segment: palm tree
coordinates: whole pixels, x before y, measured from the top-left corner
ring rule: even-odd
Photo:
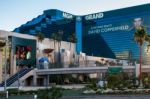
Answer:
[[[139,77],[141,83],[141,77],[142,79],[141,73],[142,59],[142,46],[145,41],[147,41],[147,34],[144,28],[145,27],[142,27],[138,28],[134,34],[134,37],[135,43],[136,41],[139,46],[140,54],[139,62],[140,60],[140,72]]]
[[[73,33],[69,36],[68,40],[70,43],[69,51],[70,49],[71,51],[71,43],[76,43],[77,42],[77,38],[75,33]]]
[[[44,34],[40,32],[39,31],[36,35],[38,43],[38,50],[39,48],[39,43],[41,43],[44,39]]]
[[[40,32],[39,31],[36,35],[38,42],[42,42],[44,39],[44,34]]]
[[[40,53],[41,53],[40,49],[39,48],[39,43],[41,43],[44,39],[44,34],[39,31],[36,35],[37,41],[37,52]],[[37,63],[35,64],[38,64],[38,60]],[[37,57],[38,57],[38,56],[37,55]]]
[[[39,43],[41,43],[44,39],[44,34],[40,32],[39,31],[36,35],[36,36],[38,43],[38,50],[39,48]]]
[[[56,41],[57,39],[58,45],[58,50],[60,51],[61,44],[63,33],[63,31],[58,31]]]
[[[69,43],[70,42],[69,50],[71,51],[71,44],[73,43],[77,43],[77,38],[75,33],[72,33],[68,38]],[[73,56],[73,57],[75,57],[75,55],[74,53]],[[74,59],[75,62],[75,58]]]
[[[58,33],[56,33],[56,40],[58,43],[58,52],[59,50],[58,57],[58,62],[60,66],[61,57],[60,54],[61,40],[62,42],[63,31],[58,31]]]
[[[50,38],[51,39],[53,40],[54,44],[54,49],[55,51],[55,46],[57,38],[57,34],[55,33],[53,33]]]
[[[57,33],[53,33],[49,39],[52,39],[54,43],[54,54],[53,59],[55,64],[55,51],[56,47],[55,49],[57,37]]]
[[[145,39],[148,43],[147,48],[147,52],[149,52],[150,46],[150,35],[148,33]]]

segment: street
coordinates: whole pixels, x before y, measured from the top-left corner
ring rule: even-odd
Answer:
[[[115,95],[117,96],[113,95],[104,95],[100,96],[101,95],[97,96],[83,96],[75,97],[77,96],[71,97],[64,97],[61,99],[150,99],[150,95]]]
[[[150,99],[150,95],[99,95],[91,96],[93,95],[90,95],[86,96],[64,96],[60,99]],[[33,95],[25,95],[21,96],[14,96],[8,98],[10,99],[34,99]],[[0,97],[0,99],[6,99],[1,97]]]

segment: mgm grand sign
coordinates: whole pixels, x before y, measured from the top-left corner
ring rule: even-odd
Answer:
[[[85,20],[90,20],[103,18],[104,16],[104,14],[102,13],[95,13],[97,14],[92,14],[85,16]]]

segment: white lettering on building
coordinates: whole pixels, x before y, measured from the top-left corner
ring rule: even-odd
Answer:
[[[63,12],[62,16],[65,18],[72,19],[73,17],[74,16],[68,13],[64,12]]]
[[[85,19],[88,20],[96,19],[103,18],[104,14],[102,13],[95,13],[97,14],[92,14],[85,16]]]
[[[104,25],[91,27],[91,28],[88,32],[88,34],[96,34],[103,33],[106,32],[104,33],[109,32],[121,31],[125,31],[129,30],[129,26],[128,25],[124,25],[114,26],[111,24],[107,24],[109,25]]]

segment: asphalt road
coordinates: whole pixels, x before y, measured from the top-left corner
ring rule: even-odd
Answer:
[[[111,96],[111,95],[102,96],[98,95],[100,96],[86,96],[82,97],[84,96],[76,97],[77,96],[73,97],[64,97],[61,99],[150,99],[150,95],[124,95],[120,96],[116,95],[115,97],[115,95]]]
[[[94,96],[65,96],[60,99],[150,99],[150,95],[98,95]],[[25,95],[27,96],[14,96],[8,98],[10,99],[34,99],[34,97],[30,95]],[[7,99],[5,98],[4,98],[0,97],[0,99]]]

